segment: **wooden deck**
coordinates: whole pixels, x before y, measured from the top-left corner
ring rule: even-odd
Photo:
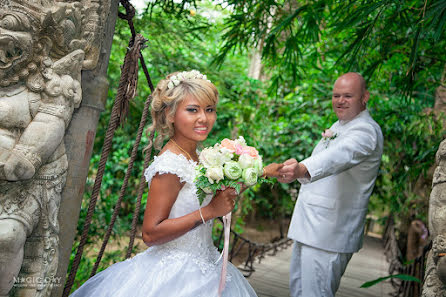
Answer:
[[[335,297],[387,297],[392,291],[391,285],[387,280],[369,288],[359,288],[363,283],[372,280],[388,275],[388,264],[385,259],[382,246],[380,239],[369,237],[364,238],[364,246],[358,253],[354,254],[341,281],[340,287]],[[262,260],[260,264],[256,263],[254,266],[256,270],[248,279],[251,284],[257,293],[259,297],[289,297],[289,286],[288,282],[289,276],[289,265],[291,257],[291,246],[273,256],[268,256]]]

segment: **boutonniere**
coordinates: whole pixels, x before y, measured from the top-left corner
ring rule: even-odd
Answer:
[[[325,129],[324,133],[323,131],[322,134],[323,140],[325,144],[325,148],[329,147],[328,146],[330,141],[335,139],[338,135],[338,134],[329,129]]]

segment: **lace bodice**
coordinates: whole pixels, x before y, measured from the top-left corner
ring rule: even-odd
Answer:
[[[174,261],[184,259],[184,257],[191,259],[199,265],[204,274],[210,269],[215,269],[215,262],[218,258],[219,254],[212,240],[212,226],[213,224],[212,220],[195,228],[183,235],[169,242],[149,248],[148,252],[159,254],[163,261]],[[155,157],[153,162],[146,170],[144,174],[149,186],[153,177],[157,174],[176,174],[184,184],[177,197],[177,198],[170,211],[169,218],[175,218],[180,217],[197,210],[200,206],[194,181],[196,173],[195,168],[198,164],[182,155],[178,155],[168,150],[162,154]],[[206,205],[210,202],[212,196],[208,195],[203,202],[202,207]]]
[[[197,191],[194,181],[196,173],[195,168],[198,164],[192,160],[188,160],[185,156],[175,154],[168,150],[166,150],[162,155],[154,157],[154,161],[152,163],[146,170],[144,174],[149,186],[153,177],[157,174],[172,174],[176,175],[180,178],[180,182],[184,184],[178,195],[176,201],[172,207],[169,218],[175,218],[183,216],[191,212],[196,211],[200,207],[198,198],[196,193]],[[208,204],[211,200],[211,196],[207,196],[202,205],[202,207]]]

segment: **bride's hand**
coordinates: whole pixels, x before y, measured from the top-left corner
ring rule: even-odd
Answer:
[[[281,163],[272,163],[264,167],[264,176],[267,177],[276,177],[276,178],[280,176],[279,170],[283,168],[284,165]]]
[[[205,212],[204,216],[209,216],[209,218],[205,218],[205,220],[223,216],[227,214],[232,211],[235,205],[235,200],[237,196],[237,191],[233,188],[229,188],[229,187],[224,190],[219,192],[218,194],[213,197],[211,201],[207,206],[203,208],[203,212]]]
[[[245,183],[240,183],[240,193],[239,194],[243,193],[243,192],[249,188],[250,187],[244,184]]]

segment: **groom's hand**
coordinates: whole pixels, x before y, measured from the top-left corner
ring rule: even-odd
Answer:
[[[283,163],[284,165],[280,171],[279,169],[279,174],[278,181],[282,183],[289,183],[295,180],[296,179],[295,175],[295,171],[299,164],[296,159],[292,158],[287,160]]]
[[[284,183],[289,183],[297,179],[298,178],[310,178],[310,176],[304,164],[300,163],[295,159],[294,158],[288,160],[283,163],[285,165],[279,170],[279,174],[278,181]]]

